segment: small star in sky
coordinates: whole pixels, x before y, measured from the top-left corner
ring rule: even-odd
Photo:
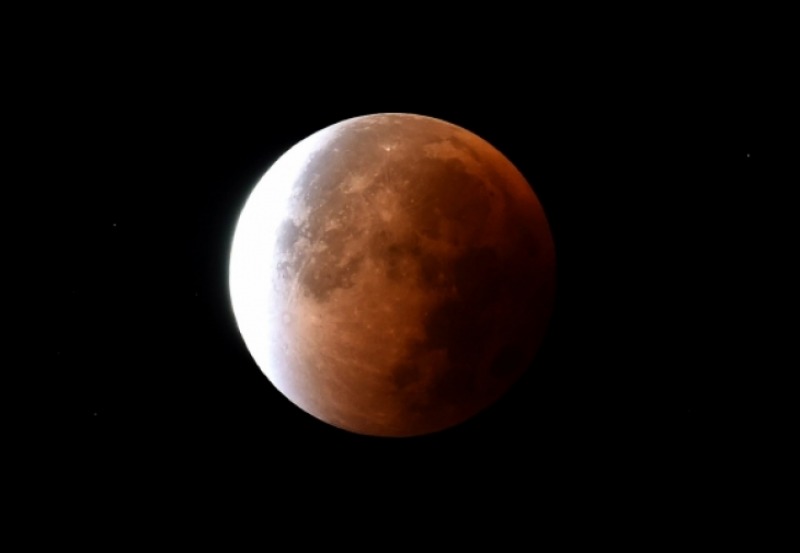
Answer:
[[[746,154],[747,158],[750,158],[750,154],[748,153]]]
[[[98,414],[97,412],[94,412],[93,415],[94,416],[96,417]]]

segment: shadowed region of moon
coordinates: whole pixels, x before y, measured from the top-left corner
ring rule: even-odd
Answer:
[[[542,206],[523,176],[502,154],[474,133],[438,119],[407,114],[380,114],[349,119],[322,130],[297,144],[273,165],[253,191],[239,218],[231,252],[230,283],[234,314],[247,347],[270,381],[293,403],[322,421],[353,432],[382,436],[413,436],[441,430],[463,422],[497,400],[530,364],[541,342],[552,310],[555,275],[554,247]]]

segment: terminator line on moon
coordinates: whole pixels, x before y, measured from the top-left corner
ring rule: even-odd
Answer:
[[[539,348],[554,304],[555,254],[547,220],[535,193],[512,163],[486,141],[467,130],[438,119],[408,114],[391,113],[357,117],[332,125],[299,142],[274,163],[250,195],[237,224],[230,259],[230,291],[235,317],[246,346],[265,375],[291,402],[322,421],[353,432],[378,436],[412,436],[435,432],[463,422],[496,401],[522,374]]]

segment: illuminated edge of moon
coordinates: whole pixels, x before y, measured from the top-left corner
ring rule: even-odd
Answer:
[[[239,331],[254,360],[270,381],[280,389],[279,373],[270,356],[272,338],[282,323],[281,314],[274,312],[274,274],[276,239],[279,227],[285,220],[294,184],[302,174],[313,154],[325,145],[336,133],[338,125],[333,125],[315,133],[297,143],[274,162],[253,189],[242,210],[234,233],[229,264],[229,287],[231,303]]]

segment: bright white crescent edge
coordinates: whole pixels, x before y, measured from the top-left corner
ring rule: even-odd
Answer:
[[[229,288],[232,307],[239,330],[248,349],[257,364],[274,385],[280,387],[280,383],[275,380],[281,374],[272,364],[270,357],[270,337],[275,336],[275,324],[281,324],[280,315],[274,312],[273,284],[275,243],[279,227],[287,217],[286,211],[294,184],[302,174],[311,156],[333,137],[340,124],[336,124],[317,132],[299,142],[279,158],[264,175],[253,190],[241,213],[235,229],[231,250],[229,270]]]

